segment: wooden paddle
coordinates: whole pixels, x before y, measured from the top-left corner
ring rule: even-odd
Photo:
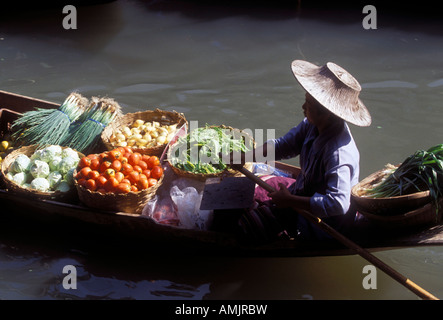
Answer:
[[[407,288],[423,299],[430,300],[439,300],[439,299],[416,284],[412,281],[395,270],[373,255],[353,242],[331,227],[322,220],[311,213],[307,211],[297,209],[297,213],[301,214],[305,218],[312,223],[349,248],[353,250],[362,257],[368,261]],[[269,192],[277,191],[273,187],[258,177],[248,170],[243,167],[240,169],[236,168],[247,177]]]

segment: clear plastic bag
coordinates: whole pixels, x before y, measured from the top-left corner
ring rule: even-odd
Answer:
[[[161,198],[157,195],[148,202],[143,210],[142,215],[148,216],[153,219],[157,222],[161,224],[171,225],[178,226],[180,222],[177,213],[177,208],[174,203],[170,198]]]
[[[143,210],[142,214],[153,219],[158,223],[177,226],[189,229],[205,230],[209,229],[212,219],[213,210],[199,210],[203,192],[198,190],[203,188],[201,185],[187,179],[178,179],[172,183],[171,189],[165,188],[156,194],[157,195],[147,203]]]
[[[212,211],[208,210],[200,210],[200,206],[202,195],[193,187],[186,187],[181,190],[176,185],[171,188],[170,192],[170,196],[172,200],[177,208],[177,215],[180,221],[180,225],[185,228],[190,229],[194,229],[207,230],[210,224],[212,216]]]

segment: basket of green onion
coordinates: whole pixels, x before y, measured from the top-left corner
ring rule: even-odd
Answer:
[[[430,204],[434,211],[433,221],[437,223],[440,219],[440,207],[443,191],[443,143],[425,150],[419,150],[405,159],[401,164],[396,166],[388,165],[383,169],[370,175],[352,188],[351,196],[352,202],[357,210],[363,214],[393,217],[406,214]]]

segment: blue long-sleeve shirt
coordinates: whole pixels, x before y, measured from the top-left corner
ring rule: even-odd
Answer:
[[[295,182],[289,189],[293,194],[311,197],[310,204],[312,213],[321,218],[342,215],[350,211],[351,188],[359,182],[359,153],[346,121],[339,121],[319,135],[317,128],[304,119],[300,124],[293,128],[286,134],[278,139],[274,139],[275,160],[287,159],[299,156],[301,171]]]

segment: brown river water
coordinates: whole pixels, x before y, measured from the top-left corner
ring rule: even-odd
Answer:
[[[361,98],[372,114],[373,124],[368,129],[349,125],[361,152],[361,179],[389,163],[398,163],[414,152],[443,142],[443,29],[439,17],[426,18],[422,13],[377,10],[377,29],[364,29],[362,21],[365,16],[360,5],[336,9],[312,6],[295,9],[293,5],[278,6],[242,5],[229,6],[204,4],[191,1],[152,1],[120,0],[96,5],[77,7],[77,29],[64,29],[62,6],[38,11],[17,10],[10,14],[3,13],[0,23],[0,89],[60,103],[74,89],[86,96],[106,95],[117,100],[126,112],[155,107],[183,112],[188,120],[198,120],[200,124],[224,124],[239,128],[275,129],[278,137],[301,120],[304,95],[290,72],[290,62],[295,59],[305,59],[320,65],[332,60],[350,71],[362,84]],[[157,299],[259,299],[282,300],[311,299],[368,300],[417,299],[415,295],[379,270],[376,289],[365,289],[362,284],[364,276],[363,267],[370,263],[356,255],[329,257],[277,258],[182,256],[150,256],[148,243],[143,257],[103,255],[70,245],[34,230],[31,234],[39,237],[38,241],[17,226],[12,229],[3,225],[0,235],[0,299]],[[421,247],[378,252],[376,256],[436,296],[443,297],[443,249],[436,247]],[[65,290],[62,285],[65,265],[77,266],[78,289]]]

